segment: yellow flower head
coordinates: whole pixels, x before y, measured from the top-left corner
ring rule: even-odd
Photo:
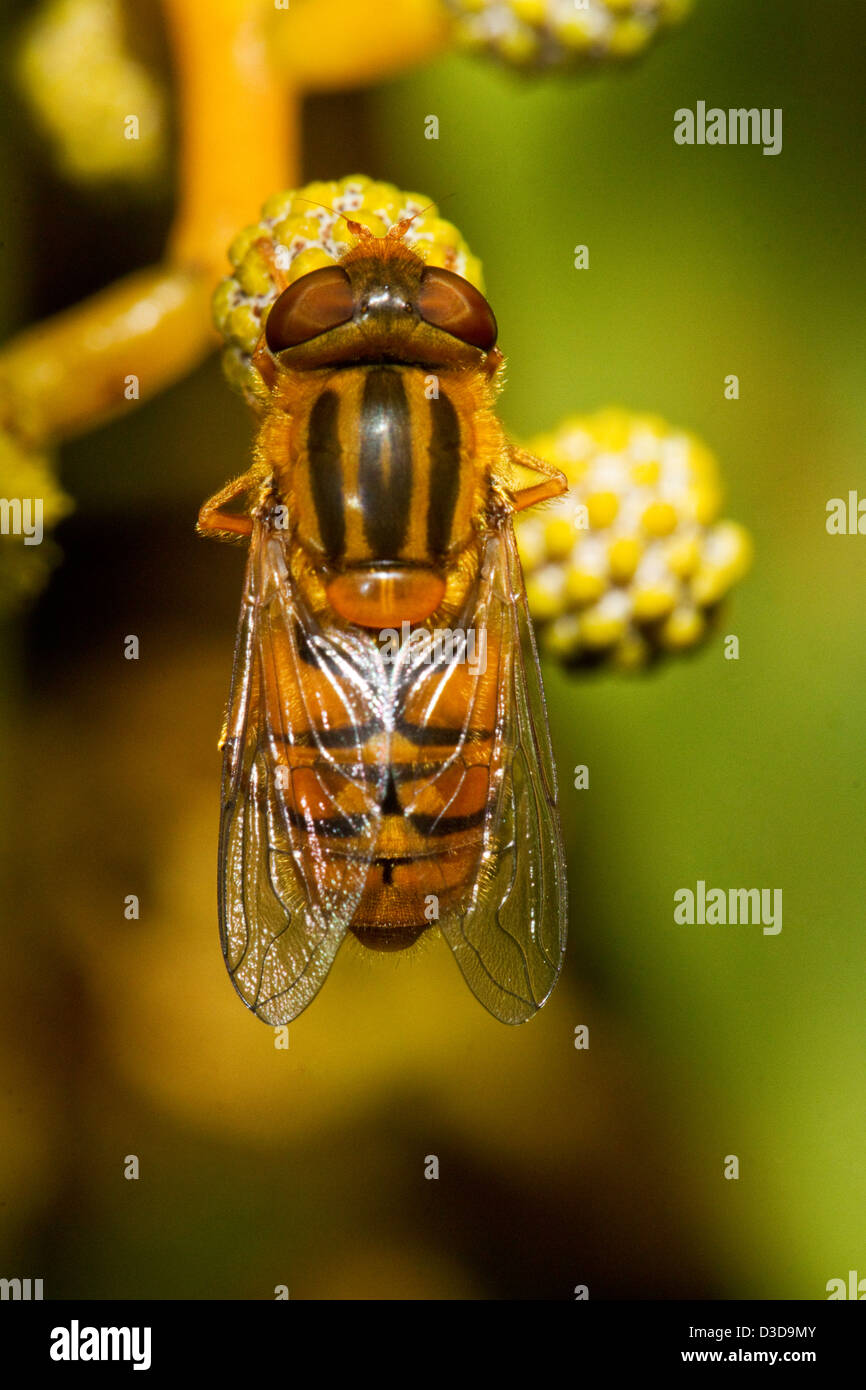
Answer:
[[[221,282],[213,297],[214,321],[226,344],[222,362],[229,382],[255,406],[267,398],[267,389],[251,360],[271,307],[280,292],[274,277],[274,251],[284,284],[323,266],[335,263],[356,241],[341,214],[368,227],[376,236],[383,236],[396,221],[415,216],[404,238],[428,264],[450,268],[483,290],[481,266],[453,225],[441,219],[435,206],[424,195],[400,191],[395,186],[358,175],[331,182],[313,182],[299,189],[276,194],[263,205],[261,219],[239,233],[228,250],[235,271]]]
[[[132,184],[146,182],[164,165],[167,143],[167,97],[158,80],[129,50],[126,18],[121,0],[53,0],[38,10],[25,31],[17,61],[19,80],[39,123],[54,148],[58,164],[67,177],[85,184],[118,181]]]
[[[750,565],[751,545],[747,532],[734,522],[717,520],[722,497],[715,458],[693,434],[671,428],[659,418],[610,409],[592,416],[567,418],[556,430],[528,442],[531,451],[562,469],[571,484],[568,493],[543,509],[517,519],[517,533],[530,607],[543,649],[567,665],[594,665],[607,662],[626,668],[641,667],[661,654],[695,647],[705,635],[714,609]]]
[[[457,39],[471,49],[488,52],[512,66],[542,70],[621,61],[637,56],[661,30],[681,20],[689,10],[691,0],[444,0],[450,10],[458,17]]]

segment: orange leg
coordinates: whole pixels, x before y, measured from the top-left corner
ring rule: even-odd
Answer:
[[[254,467],[230,482],[203,504],[198,516],[197,529],[200,534],[225,541],[233,541],[249,537],[252,531],[252,518],[249,512],[241,513],[226,510],[226,505],[243,496],[249,498],[251,494],[259,488],[265,477],[259,467]]]
[[[509,445],[507,458],[493,481],[506,499],[510,511],[518,512],[561,495],[568,490],[568,483],[564,474],[553,466],[514,445]]]

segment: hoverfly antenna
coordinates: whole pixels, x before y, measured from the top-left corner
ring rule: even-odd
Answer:
[[[353,219],[347,214],[327,205],[300,195],[295,195],[298,200],[320,208],[331,215],[343,220],[349,230],[360,242],[381,240],[367,226]],[[415,220],[436,205],[432,202],[418,209],[412,214],[391,225],[385,234],[385,238],[393,240],[402,240],[406,232]]]
[[[432,202],[422,208],[418,208],[412,215],[402,218],[388,229],[386,236],[391,239],[397,240],[401,240],[414,221],[436,205]]]
[[[353,220],[344,214],[340,213],[339,216],[343,218],[350,232],[361,241],[378,240],[373,232],[363,224]]]
[[[343,220],[352,234],[362,241],[366,239],[376,239],[370,229],[356,221],[346,214],[332,207],[299,195],[295,195],[298,200],[320,208],[335,217]]]

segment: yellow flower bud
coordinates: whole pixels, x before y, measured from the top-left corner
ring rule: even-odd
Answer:
[[[317,246],[312,246],[299,253],[293,260],[286,273],[286,283],[290,284],[305,275],[317,269],[334,264],[334,258],[322,248]]]
[[[662,655],[692,648],[707,635],[711,613],[749,566],[752,546],[745,529],[730,521],[717,522],[721,493],[715,458],[700,440],[653,417],[611,408],[586,417],[573,416],[527,444],[533,453],[562,469],[571,485],[553,517],[529,512],[514,519],[530,605],[543,651],[569,666],[604,663],[630,671]],[[566,549],[568,520],[578,518],[570,547]]]
[[[486,51],[511,66],[541,70],[626,61],[641,52],[662,30],[680,21],[688,11],[686,0],[588,0],[579,8],[562,0],[444,0],[456,18],[455,39],[473,51]]]

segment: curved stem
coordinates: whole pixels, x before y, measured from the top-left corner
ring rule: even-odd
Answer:
[[[239,229],[258,215],[261,203],[276,189],[299,182],[300,99],[275,72],[262,36],[262,18],[270,9],[259,0],[163,0],[175,64],[181,125],[179,206],[167,249],[167,262],[132,274],[75,307],[20,334],[0,351],[0,426],[24,443],[37,444],[79,432],[127,403],[126,377],[137,376],[141,399],[147,399],[192,369],[217,342],[210,325],[209,296],[217,277],[229,269],[225,249]]]
[[[153,395],[185,373],[203,357],[214,341],[208,314],[210,283],[205,275],[160,265],[128,276],[80,304],[17,335],[0,354],[0,426],[30,447],[77,433],[129,402],[127,377],[135,375],[142,400]]]
[[[261,203],[276,190],[298,182],[300,169],[300,101],[296,92],[286,89],[285,76],[277,73],[264,37],[263,19],[271,10],[256,0],[162,0],[178,78],[181,133],[179,205],[169,244],[169,258],[182,264],[201,266],[217,277],[226,270],[226,248],[235,234],[258,215]]]

